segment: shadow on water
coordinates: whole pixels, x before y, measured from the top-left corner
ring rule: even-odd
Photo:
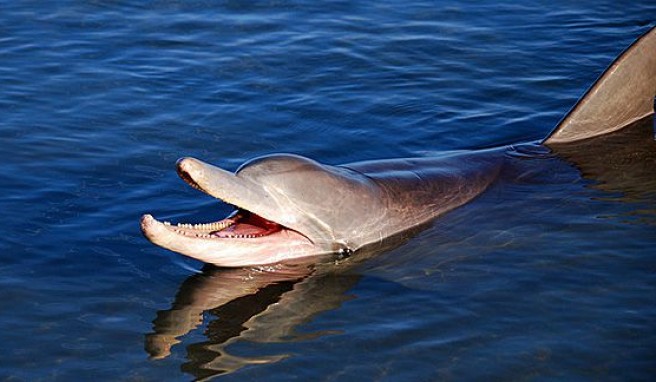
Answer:
[[[578,168],[583,178],[591,180],[593,188],[612,194],[606,199],[630,203],[646,202],[652,207],[656,201],[656,142],[654,138],[654,116],[650,116],[614,133],[572,144],[555,145],[551,148],[561,157],[568,161]],[[656,209],[636,209],[630,213],[649,224],[656,224]]]
[[[348,258],[336,260],[332,258],[283,264],[269,267],[229,269],[206,266],[201,274],[192,275],[182,283],[170,309],[159,311],[153,323],[153,331],[145,336],[145,349],[153,359],[167,358],[171,353],[171,348],[190,332],[203,326],[203,321],[208,317],[204,332],[205,341],[192,344],[186,348],[186,362],[180,367],[200,381],[222,374],[231,373],[249,365],[274,363],[287,358],[290,354],[280,354],[249,357],[230,354],[228,347],[241,341],[256,343],[285,343],[309,340],[338,331],[306,332],[298,331],[299,326],[310,322],[320,313],[340,308],[343,303],[353,298],[348,293],[361,279],[356,266],[380,254],[397,248],[431,225],[424,225],[358,251]],[[645,202],[652,207],[656,199],[656,144],[653,131],[653,118],[648,118],[618,132],[580,143],[552,146],[553,151],[579,169],[583,178],[592,181],[591,187],[609,193],[609,199],[624,202]],[[637,208],[633,211],[654,223],[656,211],[644,211]]]

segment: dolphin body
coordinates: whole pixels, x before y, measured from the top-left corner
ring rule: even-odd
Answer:
[[[150,241],[165,248],[214,265],[229,267],[270,264],[293,259],[339,253],[346,254],[431,222],[437,217],[470,201],[485,191],[505,166],[511,165],[508,153],[516,146],[506,146],[487,150],[450,152],[430,158],[396,159],[360,162],[336,166],[325,165],[304,157],[288,154],[277,154],[257,158],[247,162],[233,173],[193,158],[181,158],[177,164],[177,172],[189,185],[238,208],[229,217],[215,222],[203,224],[173,224],[159,221],[149,215],[143,215],[140,228]],[[550,134],[541,143],[556,153],[569,153],[572,146],[584,142],[588,145],[595,145],[593,138],[607,135],[653,116],[656,91],[656,28],[652,28],[639,38],[616,59]]]

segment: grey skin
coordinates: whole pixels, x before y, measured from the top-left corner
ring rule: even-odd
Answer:
[[[238,208],[234,215],[216,222],[200,225],[160,223],[150,215],[142,216],[141,227],[144,235],[155,244],[207,263],[229,267],[268,264],[294,259],[342,252],[347,253],[429,222],[441,215],[470,201],[483,192],[497,177],[504,165],[510,146],[489,150],[454,152],[430,158],[400,159],[360,162],[338,166],[324,165],[310,159],[290,154],[279,154],[254,159],[241,166],[234,174],[196,159],[184,158],[178,161],[177,168],[179,175],[192,186]],[[620,55],[546,139],[542,143],[557,153],[568,145],[614,132],[653,114],[656,89],[656,29],[652,28]]]
[[[654,113],[654,97],[656,93],[656,28],[652,28],[638,39],[613,62],[544,141],[549,146],[579,141],[606,134],[619,130]]]

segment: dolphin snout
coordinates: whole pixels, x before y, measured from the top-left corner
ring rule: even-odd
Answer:
[[[141,217],[140,222],[140,227],[142,232],[146,237],[150,237],[150,229],[155,221],[155,220],[152,215],[148,214],[145,214]]]
[[[194,158],[188,157],[184,157],[179,159],[176,163],[176,169],[179,176],[186,182],[193,187],[197,189],[202,190],[202,189],[198,183],[198,180],[204,179],[205,169],[206,165],[202,162]]]
[[[188,173],[194,170],[197,166],[198,160],[195,159],[190,157],[183,157],[179,159],[178,159],[176,163],[176,167],[178,172],[184,172]]]

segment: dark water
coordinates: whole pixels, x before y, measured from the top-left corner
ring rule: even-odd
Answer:
[[[650,380],[656,373],[656,191],[652,140],[609,142],[606,150],[567,154],[571,163],[550,155],[516,153],[520,166],[474,202],[443,217],[429,229],[387,251],[359,254],[335,265],[324,265],[308,278],[300,268],[216,270],[151,245],[139,234],[138,217],[145,212],[174,221],[190,215],[203,220],[226,214],[230,209],[186,186],[173,172],[176,158],[191,155],[233,170],[248,158],[272,152],[293,152],[332,164],[368,159],[430,155],[443,150],[474,149],[542,139],[619,52],[654,23],[654,2],[572,1],[512,2],[297,2],[98,2],[6,2],[0,5],[0,108],[2,140],[0,258],[0,376],[5,380],[186,380],[221,375],[232,380]],[[621,164],[612,172],[602,171],[609,162]]]

